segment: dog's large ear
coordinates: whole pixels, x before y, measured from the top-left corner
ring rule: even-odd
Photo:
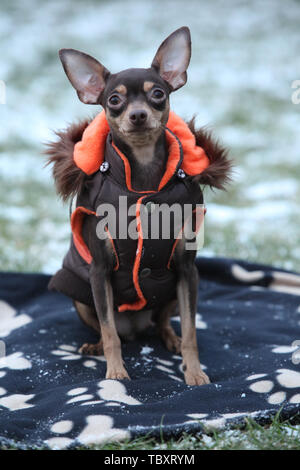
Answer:
[[[155,68],[163,79],[170,85],[172,91],[177,90],[185,84],[187,80],[187,75],[186,71],[190,62],[191,52],[191,41],[190,32],[188,27],[181,27],[175,31],[162,42],[154,58],[151,66]]]
[[[105,87],[109,72],[102,64],[92,57],[82,52],[72,49],[60,49],[59,55],[66,74],[72,85],[76,90],[79,98],[83,103],[90,104],[99,104],[101,99],[101,95]]]

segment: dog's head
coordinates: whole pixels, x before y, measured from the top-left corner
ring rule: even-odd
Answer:
[[[59,54],[66,74],[77,93],[80,100],[87,104],[101,104],[105,110],[108,122],[113,132],[126,143],[130,146],[135,145],[144,145],[157,140],[167,122],[169,113],[169,94],[181,87],[187,82],[187,70],[191,54],[191,44],[190,33],[188,27],[182,27],[174,32],[163,41],[154,58],[150,68],[146,69],[140,68],[133,68],[112,74],[100,63],[94,58],[77,50],[69,49],[62,49]]]

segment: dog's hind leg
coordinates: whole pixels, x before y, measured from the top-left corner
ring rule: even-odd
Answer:
[[[85,325],[93,329],[98,333],[100,333],[100,327],[96,311],[93,307],[89,306],[78,301],[73,301],[73,304],[80,318]]]
[[[103,347],[103,342],[101,338],[100,339],[98,342],[99,343],[92,344],[94,343],[85,343],[79,348],[78,352],[83,355],[98,356],[103,356],[104,352]]]
[[[175,299],[168,303],[164,308],[159,314],[157,321],[157,327],[158,333],[166,347],[169,351],[174,353],[181,354],[181,338],[177,336],[173,328],[170,323],[170,318],[176,312],[177,300]]]
[[[82,303],[78,301],[73,301],[74,306],[80,318],[85,325],[91,328],[100,334],[100,327],[96,312],[94,308]],[[101,337],[98,342],[94,344],[84,343],[79,349],[79,353],[86,355],[90,355],[94,356],[103,355],[103,345]]]

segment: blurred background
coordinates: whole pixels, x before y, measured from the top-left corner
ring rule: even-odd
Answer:
[[[300,77],[300,2],[295,0],[210,1],[188,0],[133,0],[119,1],[93,0],[27,1],[0,0],[0,79],[6,83],[6,104],[0,104],[0,270],[53,272],[59,268],[69,242],[68,205],[63,205],[56,196],[50,168],[44,169],[43,142],[54,138],[53,130],[63,128],[74,120],[95,115],[100,109],[80,102],[64,74],[57,53],[61,47],[75,48],[96,56],[112,73],[131,67],[148,67],[159,45],[165,37],[180,26],[189,25],[192,36],[192,57],[186,86],[171,96],[171,106],[176,113],[187,119],[197,114],[197,124],[210,126],[222,142],[228,146],[236,164],[234,181],[227,193],[206,191],[205,196],[207,206],[205,247],[201,254],[233,257],[273,264],[289,269],[300,270],[300,164],[299,141],[300,106],[292,103],[292,82]]]

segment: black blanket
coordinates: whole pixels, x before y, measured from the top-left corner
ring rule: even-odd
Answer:
[[[185,386],[181,369],[181,357],[168,352],[152,332],[138,341],[123,345],[123,358],[132,381],[105,380],[105,362],[103,357],[83,357],[77,351],[83,342],[95,342],[98,338],[80,322],[69,298],[46,291],[49,277],[44,275],[4,273],[0,275],[0,409],[0,444],[17,443],[18,447],[47,446],[54,448],[64,448],[129,438],[147,434],[170,436],[179,436],[183,431],[192,432],[235,425],[247,416],[267,423],[280,409],[284,417],[293,417],[300,411],[300,275],[285,272],[269,267],[233,260],[198,258],[197,263],[200,275],[197,326],[200,360],[213,383],[200,387]],[[179,319],[174,318],[175,331],[180,332]]]

